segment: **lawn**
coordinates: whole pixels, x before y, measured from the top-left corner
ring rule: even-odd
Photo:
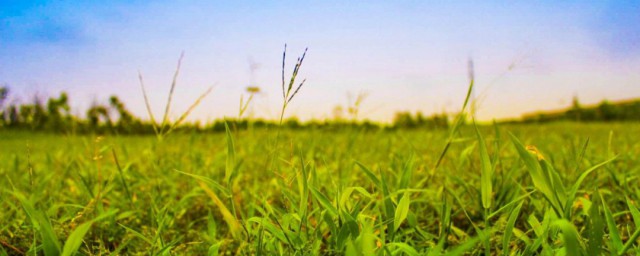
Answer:
[[[640,231],[639,188],[640,160],[640,123],[581,123],[561,122],[545,124],[464,125],[455,130],[398,129],[394,130],[345,128],[340,130],[312,129],[291,130],[274,128],[239,130],[231,126],[226,133],[173,133],[162,139],[154,136],[104,135],[68,135],[0,130],[0,255],[74,255],[120,254],[235,255],[442,255],[558,255],[637,254]]]

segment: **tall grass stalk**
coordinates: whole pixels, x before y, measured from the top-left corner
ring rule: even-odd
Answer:
[[[204,92],[190,105],[188,109],[179,116],[179,118],[172,122],[169,117],[171,109],[172,100],[180,71],[182,60],[184,56],[184,51],[180,56],[176,69],[173,76],[165,109],[161,122],[158,124],[151,108],[151,104],[146,91],[142,75],[140,71],[138,73],[139,80],[145,103],[146,108],[152,124],[155,134],[159,141],[161,141],[169,134],[178,128],[178,126],[184,122],[189,115],[202,101],[212,91],[213,87],[210,87]]]
[[[288,105],[299,91],[307,80],[305,79],[293,90],[296,79],[299,71],[306,55],[308,48],[305,49],[302,55],[298,58],[296,62],[287,86],[285,86],[285,73],[286,53],[287,45],[285,44],[283,53],[282,70],[282,92],[283,100],[282,107],[279,120],[279,125],[282,126],[282,124],[285,112]]]

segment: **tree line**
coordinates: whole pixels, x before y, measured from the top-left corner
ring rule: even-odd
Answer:
[[[543,112],[525,115],[520,122],[531,123],[538,123],[558,121],[594,122],[627,121],[640,121],[640,100],[636,99],[617,102],[612,102],[605,100],[596,105],[588,106],[584,106],[580,103],[578,98],[574,97],[572,105],[569,109],[551,112]]]
[[[136,117],[127,109],[122,101],[116,96],[110,96],[108,105],[96,104],[92,105],[86,112],[84,118],[79,117],[71,113],[71,109],[69,105],[69,97],[64,91],[57,97],[42,98],[35,95],[29,103],[20,103],[14,102],[7,104],[7,100],[10,92],[7,87],[0,87],[0,127],[11,129],[25,129],[37,131],[70,132],[76,133],[95,132],[140,133],[145,133],[152,128],[151,124],[147,123]]]
[[[46,98],[34,96],[30,102],[8,102],[10,92],[9,87],[0,87],[0,129],[16,129],[68,133],[103,133],[126,134],[154,134],[153,124],[149,121],[137,117],[129,111],[124,103],[116,96],[110,96],[107,104],[94,104],[81,116],[72,114],[69,104],[69,95],[62,91],[59,96]],[[574,98],[572,107],[566,110],[525,115],[519,120],[507,121],[511,123],[536,123],[568,120],[581,122],[602,121],[640,121],[640,100],[634,100],[614,103],[604,101],[595,106],[584,106],[579,103],[578,98]],[[451,115],[444,113],[426,116],[419,112],[414,113],[406,112],[396,112],[391,125],[384,125],[366,120],[360,121],[337,118],[322,121],[314,120],[303,122],[294,117],[284,120],[281,125],[286,128],[291,129],[319,128],[334,130],[350,127],[367,129],[445,129],[450,125]],[[280,125],[277,121],[252,118],[220,119],[205,124],[197,123],[183,123],[176,130],[203,132],[210,131],[224,131],[226,122],[236,129],[242,129],[272,127]]]
[[[95,103],[85,111],[84,116],[72,113],[69,103],[69,97],[67,93],[63,92],[56,97],[46,97],[33,96],[29,102],[22,102],[14,101],[8,102],[11,90],[7,87],[0,87],[0,129],[8,129],[71,133],[103,133],[126,134],[149,134],[154,133],[153,124],[149,121],[136,117],[117,96],[110,96],[107,104],[101,104]],[[321,120],[313,120],[302,122],[295,117],[288,118],[282,122],[282,126],[289,129],[320,128],[325,129],[341,129],[349,127],[367,129],[424,128],[432,129],[447,127],[449,122],[446,114],[433,115],[429,118],[418,112],[414,115],[408,112],[400,112],[395,115],[392,125],[384,125],[366,120],[362,121],[339,119],[319,121]],[[260,128],[281,125],[275,121],[256,118],[244,118],[242,119],[220,119],[205,124],[197,123],[183,123],[176,130],[204,132],[209,131],[224,131],[226,122],[236,129]]]

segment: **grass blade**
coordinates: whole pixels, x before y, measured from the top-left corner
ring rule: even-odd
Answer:
[[[575,199],[575,196],[580,186],[584,180],[590,173],[599,168],[611,162],[617,158],[617,156],[614,157],[609,159],[605,161],[590,168],[582,173],[572,187],[567,197],[567,202],[566,200],[565,207],[566,211],[568,211],[570,211],[571,207],[572,206]],[[564,215],[569,216],[568,212]]]
[[[358,192],[362,195],[368,198],[372,198],[372,195],[362,187],[349,187],[347,188],[346,188],[341,192],[339,204],[340,207],[346,207],[347,203],[349,202],[351,198],[350,198],[354,191]]]
[[[153,245],[153,241],[149,238],[146,237],[146,236],[139,232],[133,229],[119,223],[117,224],[119,225],[131,233],[135,236],[141,239],[146,242],[150,245]]]
[[[42,241],[42,247],[45,255],[60,255],[61,250],[61,246],[59,241],[49,220],[45,213],[41,211],[36,209],[30,200],[26,199],[23,195],[17,192],[11,192],[20,202],[35,228],[40,234]]]
[[[409,209],[411,201],[410,197],[408,193],[409,192],[405,192],[403,197],[400,200],[396,208],[394,218],[394,229],[397,231],[400,226],[405,219],[406,219],[409,212]]]
[[[174,74],[171,85],[169,93],[167,102],[165,107],[165,111],[163,117],[160,130],[163,131],[165,126],[166,125],[167,125],[169,113],[170,113],[170,109],[174,92],[177,82],[177,80],[181,66],[182,60],[184,56],[184,52],[182,52],[179,58],[175,73]]]
[[[524,203],[524,201],[522,201],[513,209],[509,215],[503,238],[503,255],[508,255],[509,249],[509,244],[512,236],[516,221],[517,221],[521,208]]]
[[[627,241],[624,246],[619,252],[618,250],[618,255],[625,255],[626,253],[636,241],[640,235],[640,228],[636,228],[636,230]]]
[[[208,256],[218,256],[219,254],[219,250],[222,244],[222,242],[218,242],[210,246],[208,250]]]
[[[239,238],[241,234],[241,226],[235,217],[229,210],[225,205],[213,191],[202,181],[198,181],[199,185],[212,200],[219,210],[224,220],[227,224],[229,228],[230,233],[232,234],[234,238]]]
[[[486,143],[474,121],[474,125],[479,145],[480,156],[481,164],[481,192],[482,204],[485,209],[490,209],[492,201],[492,180],[493,166],[488,152]]]
[[[580,238],[578,232],[576,228],[572,223],[565,219],[558,219],[553,225],[558,228],[562,231],[562,235],[564,242],[564,247],[566,251],[566,255],[585,255],[584,250],[580,243]]]
[[[280,241],[284,243],[289,243],[288,240],[282,230],[281,230],[271,223],[271,221],[266,218],[254,217],[247,219],[247,222],[253,222],[258,224]]]
[[[594,255],[599,255],[602,250],[603,243],[604,237],[604,224],[600,210],[601,206],[601,199],[599,193],[594,193],[594,199],[588,214],[588,224],[586,232],[587,234],[588,244],[587,251]]]
[[[442,161],[454,139],[455,135],[460,127],[464,121],[465,116],[464,114],[471,96],[473,90],[474,84],[473,78],[470,82],[464,102],[462,108],[459,113],[454,122],[454,125],[450,131],[449,136],[446,143],[444,148],[441,153],[432,171],[434,171],[441,165]]]
[[[446,242],[447,236],[449,235],[451,224],[451,214],[452,208],[451,203],[449,203],[445,194],[444,193],[442,197],[443,199],[443,203],[440,215],[440,232],[439,237],[440,241],[447,243]]]
[[[63,250],[61,256],[70,256],[75,254],[82,244],[84,236],[90,229],[93,224],[94,223],[110,216],[118,212],[117,210],[112,210],[101,215],[90,221],[84,223],[78,226],[69,236],[66,241],[64,245]]]
[[[411,180],[414,168],[414,154],[410,154],[408,160],[404,163],[401,178],[398,187],[398,189],[405,189],[409,187],[409,184]]]
[[[120,164],[116,153],[115,148],[112,148],[112,155],[118,171],[120,178],[121,182],[123,185],[125,192],[127,195],[130,202],[131,203],[133,204],[133,198],[132,194],[129,189],[128,185],[125,179],[124,178],[123,169]]]
[[[517,198],[506,204],[500,208],[496,210],[489,215],[489,218],[492,218],[496,216],[501,212],[521,201],[528,197],[536,191],[534,190],[530,192]]]
[[[175,170],[176,172],[189,176],[198,180],[202,182],[204,182],[221,192],[222,192],[223,196],[227,197],[231,194],[229,190],[228,189],[217,182],[207,177],[199,175],[184,172],[177,170]]]
[[[206,91],[201,94],[189,107],[171,126],[165,135],[169,134],[170,133],[174,130],[181,124],[182,124],[194,109],[210,94],[213,89],[213,87],[209,87]]]
[[[356,164],[374,184],[375,186],[380,187],[381,185],[380,179],[378,179],[378,177],[365,166],[361,163],[360,162],[356,162]]]
[[[156,135],[161,136],[158,126],[158,125],[152,110],[151,109],[150,102],[147,95],[142,75],[139,71],[138,75],[141,87],[143,94],[145,105],[148,113],[151,120],[152,126]]]
[[[556,200],[557,196],[556,191],[553,186],[549,177],[543,170],[540,164],[536,158],[540,156],[534,156],[534,154],[524,147],[524,145],[511,133],[509,133],[513,144],[517,151],[520,157],[524,162],[530,175],[535,187],[543,194],[554,210],[557,216],[563,216],[564,211],[561,209],[563,208],[561,203]]]
[[[383,204],[382,204],[385,211],[385,219],[388,220],[394,220],[395,210],[395,205],[391,198],[390,192],[386,181],[387,181],[382,170],[380,169],[379,169],[381,180],[381,186],[384,198],[383,200]],[[394,222],[389,222],[388,227],[387,227],[391,237],[393,238],[395,234],[395,230],[396,230],[393,226]]]
[[[304,219],[306,219],[307,210],[309,201],[309,191],[308,178],[308,174],[302,153],[300,151],[300,160],[301,170],[299,175],[297,175],[298,184],[298,188],[300,199],[298,210],[298,214]],[[301,230],[303,225],[304,221],[301,221],[299,230]]]
[[[481,235],[470,239],[459,245],[454,248],[446,253],[446,255],[450,256],[467,255],[471,249],[475,247],[478,242],[482,239],[483,240],[487,238],[482,237],[485,235]]]
[[[225,172],[225,184],[229,184],[234,172],[236,160],[235,148],[232,134],[231,133],[228,125],[226,121],[225,123],[225,130],[227,146],[227,154]]]
[[[327,197],[315,188],[311,187],[310,186],[310,190],[313,195],[324,208],[326,210],[333,216],[337,216],[338,215],[338,211]]]
[[[637,206],[635,206],[633,202],[627,197],[626,199],[627,205],[633,218],[635,225],[635,226],[638,230],[640,227],[640,211]]]
[[[400,251],[407,255],[412,256],[418,256],[420,255],[416,249],[405,243],[397,242],[392,242],[394,243],[389,243],[386,245],[393,247],[397,247],[399,251]]]
[[[600,195],[598,196],[601,198],[603,209],[604,210],[606,223],[609,231],[610,245],[611,246],[610,250],[615,252],[623,250],[622,249],[623,245],[619,230],[618,229],[612,214],[606,203],[605,199]]]

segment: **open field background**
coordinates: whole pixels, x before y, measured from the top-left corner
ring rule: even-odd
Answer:
[[[0,130],[0,255],[39,254],[190,254],[301,255],[318,254],[377,255],[470,254],[515,255],[632,254],[640,252],[637,246],[640,223],[638,175],[640,171],[640,123],[579,123],[563,122],[550,124],[481,126],[478,134],[472,125],[463,126],[451,137],[448,130],[374,130],[344,129],[337,131],[318,129],[297,130],[253,129],[206,134],[175,133],[161,140],[154,136],[122,136],[62,135]],[[449,137],[453,140],[440,165],[435,168]]]
[[[640,255],[640,25],[640,0],[632,1],[259,1],[115,1],[7,0],[0,3],[0,255],[348,255],[484,255],[527,256],[534,255]]]

